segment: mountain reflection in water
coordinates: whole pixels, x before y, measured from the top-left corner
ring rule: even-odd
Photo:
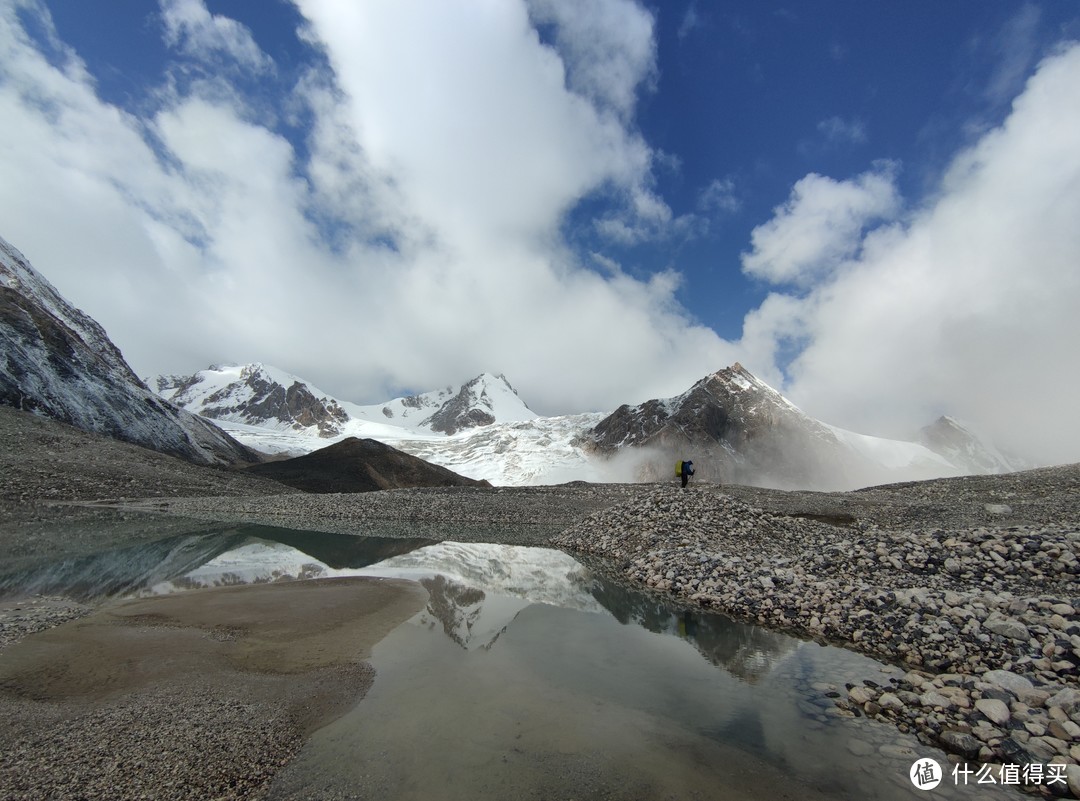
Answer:
[[[678,635],[693,643],[707,660],[748,681],[755,681],[796,644],[795,640],[721,617],[681,609],[607,579],[562,552],[549,549],[477,543],[437,542],[422,538],[376,537],[302,531],[257,525],[210,528],[69,559],[0,575],[0,596],[22,594],[63,594],[83,601],[110,596],[168,592],[208,587],[345,575],[378,575],[414,578],[424,585],[431,596],[423,616],[463,649],[490,648],[522,610],[534,602],[592,612],[609,612],[622,624],[635,624],[653,632]]]
[[[593,785],[593,797],[780,798],[909,798],[908,763],[883,763],[876,744],[896,745],[896,731],[873,721],[842,721],[829,714],[833,704],[815,686],[882,677],[883,666],[857,654],[815,645],[709,613],[681,608],[657,596],[639,592],[557,550],[479,543],[323,534],[261,526],[225,526],[211,532],[197,531],[0,575],[0,593],[50,592],[83,598],[182,591],[190,588],[355,575],[409,578],[423,583],[430,596],[425,608],[376,647],[371,658],[379,678],[358,708],[316,733],[275,784],[270,799],[330,797],[400,798],[437,797],[469,799],[575,797],[584,783]],[[874,743],[867,757],[855,759],[850,742]],[[925,755],[934,755],[910,737],[898,742]],[[358,755],[393,755],[370,760]]]
[[[797,647],[799,640],[758,626],[737,622],[723,616],[678,607],[653,595],[645,594],[597,575],[592,579],[591,594],[623,624],[633,623],[653,632],[677,635],[692,643],[708,661],[749,682],[755,682],[768,672],[774,664]]]
[[[155,540],[39,564],[0,574],[0,598],[48,593],[63,595],[81,601],[158,591],[262,582],[317,576],[333,570],[356,570],[431,544],[430,539],[369,537],[301,531],[258,525],[208,527],[203,524],[191,533],[181,533]],[[206,578],[207,565],[228,565],[230,554],[246,549],[263,554],[276,548],[308,565],[306,572],[293,564],[277,565],[241,559],[232,573],[220,569],[214,579]],[[148,515],[146,526],[151,531],[158,522]],[[175,529],[175,519],[168,524]]]

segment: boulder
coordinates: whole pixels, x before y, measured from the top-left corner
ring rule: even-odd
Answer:
[[[951,730],[942,733],[940,737],[942,747],[946,750],[959,755],[969,760],[974,760],[978,759],[983,744],[969,733]]]
[[[1066,765],[1065,772],[1068,786],[1070,790],[1075,797],[1080,798],[1080,766],[1076,765]]]
[[[994,619],[989,619],[983,623],[983,627],[992,632],[1013,640],[1025,642],[1030,639],[1030,633],[1027,627],[1018,621],[1007,618],[998,618]]]
[[[900,711],[904,709],[904,704],[897,695],[889,692],[884,692],[877,700],[878,705],[883,709],[888,710]]]
[[[851,701],[861,706],[875,699],[875,693],[867,687],[858,686],[850,689],[848,694]]]
[[[975,701],[975,708],[993,723],[1002,726],[1006,725],[1010,719],[1010,712],[1008,706],[1000,700],[992,698],[982,698]]]
[[[1030,680],[1013,672],[1004,670],[993,670],[986,673],[981,677],[983,681],[1004,689],[1016,695],[1022,691],[1029,691],[1034,689]]]

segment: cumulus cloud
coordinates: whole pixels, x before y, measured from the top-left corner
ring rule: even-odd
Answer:
[[[856,253],[861,243],[864,230],[872,223],[892,217],[899,209],[900,199],[895,186],[893,164],[886,163],[851,180],[839,181],[825,176],[810,174],[796,183],[787,202],[775,210],[775,217],[754,229],[751,235],[752,250],[743,255],[742,262],[745,274],[775,283],[808,284]]]
[[[103,102],[78,54],[66,49],[46,59],[10,5],[0,10],[0,151],[21,155],[5,161],[0,193],[3,233],[71,300],[101,321],[139,373],[191,371],[220,360],[262,360],[292,371],[349,400],[376,401],[403,389],[424,390],[488,370],[504,371],[537,411],[553,413],[605,408],[679,391],[710,370],[734,360],[734,349],[706,328],[693,325],[675,299],[679,278],[671,272],[637,279],[618,271],[598,273],[561,243],[558,230],[566,211],[592,192],[624,197],[628,225],[660,225],[671,212],[649,191],[654,154],[628,121],[634,92],[655,69],[650,17],[636,6],[618,2],[582,13],[548,2],[542,9],[558,28],[553,47],[542,43],[525,3],[360,4],[297,0],[307,24],[302,36],[320,48],[279,113],[252,119],[240,86],[229,86],[228,69],[211,82],[179,82],[153,95],[157,108],[137,114]],[[162,3],[163,36],[186,57],[226,59],[266,80],[279,80],[247,30],[191,1]],[[274,124],[283,117],[304,120],[302,149]],[[591,48],[601,12],[615,29]],[[45,8],[25,5],[41,28],[52,31]],[[615,12],[630,12],[621,31]],[[631,56],[615,52],[632,40]]]
[[[876,164],[854,177],[805,176],[752,236],[741,266],[772,292],[745,320],[741,342],[730,343],[690,319],[678,301],[679,273],[629,274],[603,252],[578,258],[559,233],[569,210],[591,197],[622,204],[599,222],[613,238],[662,240],[674,230],[738,208],[736,186],[722,178],[701,193],[697,215],[676,216],[655,191],[654,168],[668,157],[651,149],[633,124],[634,102],[656,77],[652,17],[638,5],[503,2],[377,3],[295,0],[307,23],[300,34],[317,50],[287,87],[247,30],[193,2],[162,3],[162,34],[182,57],[232,63],[211,81],[175,81],[127,110],[103,101],[84,62],[58,39],[42,3],[0,3],[0,230],[61,292],[102,323],[139,373],[192,371],[224,359],[275,363],[350,401],[374,402],[403,389],[425,390],[489,370],[504,372],[540,413],[581,411],[676,394],[707,373],[738,360],[825,421],[868,433],[905,436],[943,412],[958,415],[1017,451],[1042,461],[1076,459],[1080,445],[1078,341],[1080,225],[1080,46],[1067,47],[1038,66],[1004,122],[956,157],[932,198],[905,202],[897,187],[897,164]],[[268,114],[251,114],[243,84],[269,82],[289,99]]]
[[[745,342],[759,353],[777,358],[787,370],[786,390],[807,412],[857,430],[904,436],[943,413],[953,414],[992,436],[1000,444],[1040,462],[1075,461],[1080,447],[1080,420],[1074,410],[1080,387],[1076,345],[1080,340],[1080,271],[1076,270],[1080,244],[1080,151],[1074,146],[1080,133],[1080,46],[1074,44],[1042,62],[1004,122],[955,159],[936,196],[893,223],[864,232],[867,217],[893,214],[897,207],[895,191],[885,175],[873,173],[845,183],[811,176],[803,180],[773,220],[755,231],[755,248],[745,263],[748,272],[778,284],[803,281],[802,294],[779,291],[747,319]],[[839,263],[843,269],[823,269],[821,265]]]
[[[1007,103],[1022,87],[1032,64],[1036,60],[1039,49],[1037,31],[1041,18],[1041,9],[1031,3],[1024,3],[989,45],[996,66],[984,91],[986,98],[995,103]]]
[[[598,0],[588,3],[581,3],[574,0],[529,0],[530,14],[537,23],[554,25],[556,45],[566,64],[568,85],[572,90],[593,101],[599,108],[611,110],[628,120],[633,114],[640,85],[654,80],[656,75],[656,48],[653,35],[654,21],[650,13],[631,0]]]

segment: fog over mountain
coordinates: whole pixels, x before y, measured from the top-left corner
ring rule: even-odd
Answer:
[[[195,372],[222,358],[276,365],[344,400],[370,404],[460,382],[485,371],[508,375],[534,412],[546,416],[598,412],[677,395],[707,374],[738,361],[816,420],[853,431],[900,440],[946,414],[1035,465],[1080,460],[1080,378],[1074,344],[1080,340],[1080,101],[1080,14],[1073,3],[990,4],[975,14],[945,2],[914,16],[892,3],[777,14],[770,7],[684,4],[683,12],[627,0],[589,4],[552,0],[436,4],[420,15],[408,4],[298,0],[272,4],[161,0],[102,15],[91,4],[42,0],[0,4],[0,213],[5,235],[76,305],[101,323],[139,375]]]
[[[621,406],[613,412],[542,418],[530,409],[505,376],[483,373],[461,384],[363,406],[335,398],[300,378],[264,364],[216,366],[189,376],[155,376],[140,384],[100,325],[65,301],[14,249],[0,240],[0,319],[5,369],[0,389],[3,403],[198,462],[223,463],[257,460],[256,455],[305,457],[296,462],[271,466],[302,482],[308,460],[321,466],[320,491],[351,491],[460,480],[427,468],[417,458],[471,480],[507,485],[592,481],[670,480],[677,459],[694,459],[699,480],[787,488],[831,490],[968,473],[1002,472],[1023,466],[947,417],[922,430],[915,441],[882,439],[847,431],[815,420],[738,363],[704,377],[678,396]],[[351,482],[333,477],[343,470],[364,479]]]
[[[272,453],[296,455],[321,448],[344,437],[365,437],[389,443],[401,450],[470,477],[504,485],[547,483],[575,480],[608,481],[662,481],[671,478],[675,460],[692,457],[698,470],[698,480],[788,488],[845,489],[873,484],[971,473],[1004,472],[1025,466],[1007,458],[954,421],[939,421],[908,441],[877,438],[846,431],[814,420],[739,364],[704,377],[679,396],[619,407],[615,412],[545,418],[532,412],[504,376],[482,374],[461,385],[362,407],[330,396],[297,377],[264,364],[219,366],[185,377],[150,377],[146,382],[190,411],[211,418],[249,446]]]

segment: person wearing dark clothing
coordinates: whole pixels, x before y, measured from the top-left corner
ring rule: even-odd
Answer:
[[[688,460],[686,461],[678,461],[676,468],[676,475],[681,478],[683,488],[687,487],[688,481],[690,476],[694,475],[693,462]]]

